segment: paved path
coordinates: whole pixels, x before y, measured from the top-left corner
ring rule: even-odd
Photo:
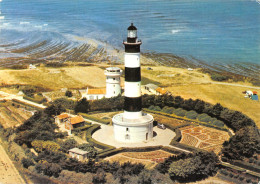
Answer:
[[[176,133],[168,129],[164,130],[160,129],[156,127],[153,129],[157,134],[151,141],[139,143],[124,143],[115,141],[114,136],[113,126],[105,125],[101,125],[101,129],[97,130],[92,136],[94,139],[100,142],[113,146],[117,148],[124,147],[136,147],[153,146],[157,146],[161,145],[165,146],[169,146],[171,140],[175,137]]]
[[[1,144],[0,146],[0,183],[3,184],[24,184],[26,183],[22,178],[19,173],[10,159]]]
[[[240,87],[242,87],[254,89],[260,89],[260,87],[252,86],[243,85],[239,84],[230,83],[218,82],[209,82],[213,84],[226,85]]]
[[[36,106],[43,109],[47,107],[41,104],[36,103],[25,99],[24,100],[22,96],[20,96],[11,94],[1,91],[0,90],[0,95],[4,97],[0,98],[1,101],[1,99],[5,100],[3,99],[7,100],[11,100],[15,99],[21,101],[25,103],[30,104],[34,106]]]

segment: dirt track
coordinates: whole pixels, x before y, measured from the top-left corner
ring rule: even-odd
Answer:
[[[22,178],[19,173],[10,159],[1,144],[0,146],[0,183],[3,184],[25,184],[25,182]]]

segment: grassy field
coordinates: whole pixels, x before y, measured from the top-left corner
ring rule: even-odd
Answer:
[[[260,112],[259,114],[260,105],[259,101],[254,101],[247,98],[244,98],[244,94],[241,92],[247,90],[258,91],[258,94],[260,90],[252,89],[246,87],[236,86],[232,86],[219,84],[215,84],[207,74],[203,74],[196,70],[192,71],[188,71],[187,69],[176,68],[160,66],[152,67],[153,70],[147,70],[144,66],[142,70],[142,75],[145,77],[153,80],[160,83],[159,86],[163,87],[174,95],[176,96],[180,96],[186,99],[192,98],[193,99],[200,99],[213,104],[219,103],[223,106],[229,108],[233,110],[237,110],[247,115],[254,120],[260,128]],[[245,83],[240,82],[234,84],[240,85],[251,86],[251,84],[245,82]]]
[[[44,88],[52,90],[58,90],[62,88],[84,88],[88,86],[93,87],[105,87],[105,78],[104,71],[98,66],[69,66],[71,67],[52,68],[38,67],[37,69],[31,70],[27,69],[23,70],[0,70],[0,84],[4,85],[5,84],[24,84],[43,87]]]
[[[260,91],[239,86],[233,86],[217,84],[212,81],[209,75],[200,72],[196,69],[192,71],[188,71],[187,69],[162,66],[149,66],[147,65],[142,67],[143,84],[146,84],[150,82],[166,89],[174,95],[179,95],[186,99],[190,98],[195,99],[200,99],[213,104],[219,103],[223,106],[231,109],[240,111],[252,118],[260,128],[260,113],[257,112],[260,108],[260,103],[243,97],[242,91],[249,90]],[[75,66],[72,65],[58,68],[44,67],[39,67],[35,70],[12,70],[4,69],[0,70],[0,84],[4,85],[7,84],[24,84],[42,87],[51,90],[59,90],[62,88],[75,88],[80,89],[88,87],[86,86],[99,88],[101,87],[105,87],[105,81],[104,68],[109,67],[109,65],[102,64],[98,64],[91,66],[80,66],[75,64]],[[241,82],[236,84],[247,86],[251,84]],[[147,70],[148,66],[152,68],[152,70]],[[125,78],[121,78],[122,85]],[[120,67],[123,68],[122,64]]]

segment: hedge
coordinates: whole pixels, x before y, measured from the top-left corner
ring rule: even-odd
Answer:
[[[169,114],[162,112],[158,111],[154,111],[146,108],[143,108],[143,111],[152,113],[157,114],[163,115],[169,117],[181,120],[185,120],[190,122],[194,122],[195,121],[196,123],[196,120],[192,120],[184,117],[180,117],[173,114]]]
[[[13,99],[12,101],[16,103],[20,104],[26,107],[33,108],[37,110],[41,110],[43,109],[39,107],[32,104],[27,103],[23,101],[21,101],[17,99]]]
[[[177,142],[173,140],[170,142],[170,145],[180,148],[186,150],[193,152],[196,151],[200,151],[205,152],[205,150],[202,150],[202,149],[191,146],[181,143]]]
[[[230,168],[238,171],[244,172],[247,170],[242,168],[241,168],[237,166],[231,165],[227,163],[223,162],[221,162],[221,164],[222,166]]]
[[[213,128],[224,131],[227,131],[228,133],[228,129],[224,126],[225,127],[219,127],[215,125],[199,121],[200,120],[193,120],[185,117],[181,117],[173,114],[169,114],[162,112],[158,111],[154,111],[149,109],[144,108],[143,111],[149,112],[151,113],[158,114],[173,118],[187,121],[193,123],[197,123],[203,126],[205,126]],[[205,115],[209,116],[206,114],[205,114]],[[167,126],[170,127],[170,125]],[[211,119],[213,119],[212,117]],[[186,124],[185,126],[187,126]]]
[[[99,129],[100,129],[100,125],[96,124],[93,124],[95,125],[91,125],[93,126],[89,128],[86,132],[86,138],[89,143],[93,143],[94,146],[101,149],[112,149],[112,148],[114,149],[115,147],[105,144],[101,143],[102,142],[96,141],[96,140],[92,138],[92,134]]]
[[[100,152],[99,151],[98,158],[103,158],[114,155],[119,153],[126,152],[147,152],[151,151],[162,150],[175,154],[179,154],[183,153],[182,151],[166,146],[151,146],[149,147],[131,147],[133,148],[127,147],[123,147],[116,149],[114,149],[106,151],[105,150]]]
[[[23,96],[23,99],[31,101],[36,103],[41,104],[44,102],[46,102],[46,99],[44,98],[39,98],[41,99],[37,98],[39,99],[28,97],[30,96]]]
[[[109,149],[108,151],[108,149],[98,153],[97,157],[99,158],[103,158],[111,156],[122,152],[122,149],[120,148],[116,149]]]
[[[184,115],[188,118],[191,119],[197,119],[198,113],[193,110],[189,111]]]
[[[178,155],[178,154],[185,153],[182,151],[181,150],[177,150],[178,149],[172,148],[173,147],[163,146],[161,149],[165,151]],[[186,152],[185,152],[186,153]]]
[[[106,125],[110,124],[110,120],[101,119],[96,117],[94,117],[85,113],[78,113],[78,114],[87,119],[95,121],[99,123],[101,123]]]
[[[260,167],[258,166],[253,165],[247,162],[239,161],[241,160],[238,160],[234,161],[230,161],[230,163],[237,166],[242,167],[249,170],[259,173],[260,173]]]
[[[176,128],[177,129],[174,129],[175,134],[176,132],[176,136],[171,140],[174,141],[179,142],[181,140],[182,136],[180,129]]]
[[[91,127],[93,126],[91,125],[84,125],[86,126],[75,128],[73,129],[72,132],[77,131],[84,131],[90,128]]]

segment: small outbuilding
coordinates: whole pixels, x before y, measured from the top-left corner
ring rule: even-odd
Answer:
[[[55,123],[59,125],[62,123],[63,123],[69,119],[69,115],[67,113],[63,113],[57,116],[55,116]]]
[[[87,157],[89,152],[87,151],[82,150],[78,148],[73,148],[68,151],[70,156],[73,158],[75,158],[79,160],[79,161],[83,161],[87,160]]]
[[[36,69],[36,66],[32,64],[29,64],[29,67],[27,68],[32,69]]]

